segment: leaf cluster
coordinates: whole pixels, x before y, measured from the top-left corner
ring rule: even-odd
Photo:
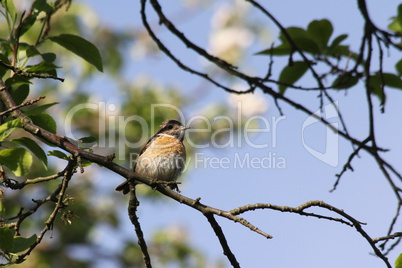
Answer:
[[[371,92],[379,98],[383,105],[386,99],[386,95],[384,91],[384,87],[402,89],[402,59],[395,64],[396,73],[384,72],[380,65],[378,70],[366,75],[362,71],[365,63],[361,56],[358,52],[352,51],[348,45],[344,44],[349,35],[343,34],[333,37],[333,26],[331,22],[325,18],[321,20],[312,20],[305,29],[300,27],[290,27],[283,29],[279,37],[280,44],[276,46],[266,49],[258,53],[259,55],[282,56],[289,56],[289,64],[282,69],[277,80],[279,93],[284,94],[287,88],[304,89],[308,90],[314,87],[298,86],[297,83],[314,66],[321,64],[320,66],[328,66],[327,70],[318,74],[319,78],[333,79],[331,85],[315,87],[317,90],[322,89],[347,90],[351,88],[363,79],[368,80]],[[393,31],[398,35],[402,32],[399,27],[400,13],[399,15],[392,18],[393,22],[389,25],[389,29]],[[294,54],[302,54],[301,59],[294,60]],[[310,55],[311,59],[307,59],[305,55]],[[400,5],[398,10],[401,11],[402,5]],[[347,68],[352,65],[353,67]]]

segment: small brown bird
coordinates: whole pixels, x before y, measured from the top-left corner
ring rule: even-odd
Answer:
[[[185,166],[186,160],[186,154],[185,147],[183,143],[185,130],[191,128],[183,126],[178,120],[169,119],[164,121],[160,126],[157,132],[149,139],[139,155],[133,170],[137,173],[141,175],[153,178],[157,180],[170,182],[171,181],[176,181],[181,174]],[[126,195],[130,190],[129,181],[125,181],[125,182],[116,187],[116,191],[121,191]],[[169,184],[169,188],[178,190],[177,185],[173,184]]]

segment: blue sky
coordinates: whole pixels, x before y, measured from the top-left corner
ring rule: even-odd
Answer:
[[[346,173],[336,191],[328,193],[351,151],[351,145],[339,138],[339,165],[332,167],[322,162],[306,151],[301,138],[303,124],[308,116],[282,103],[286,119],[277,124],[277,146],[268,150],[254,149],[243,143],[241,147],[218,149],[201,149],[196,151],[210,157],[229,157],[232,161],[235,155],[268,158],[270,152],[285,159],[287,168],[247,169],[235,169],[193,168],[186,175],[186,182],[182,187],[182,194],[194,198],[201,197],[201,202],[214,207],[229,210],[245,204],[268,203],[279,205],[297,206],[309,200],[322,200],[345,211],[360,221],[370,223],[363,228],[373,237],[385,235],[390,219],[394,215],[396,202],[392,192],[372,159],[364,153],[352,163],[355,171]],[[259,228],[273,236],[272,240],[267,240],[240,225],[218,218],[232,250],[243,267],[383,267],[378,258],[369,255],[372,251],[368,243],[352,228],[337,223],[267,210],[250,212],[242,216]],[[311,0],[307,1],[272,1],[266,6],[284,25],[305,27],[313,19],[328,18],[334,26],[334,36],[345,33],[349,34],[347,41],[355,51],[359,47],[363,21],[354,1],[327,1]],[[191,240],[212,259],[225,259],[218,241],[204,217],[185,206],[172,201],[141,204],[139,214],[146,237],[151,235],[156,229],[174,224],[186,226]],[[400,122],[400,93],[395,90],[388,90],[387,114],[380,114],[378,104],[375,99],[376,110],[377,136],[380,146],[392,149],[386,158],[397,167],[400,156],[402,127],[394,122]],[[101,23],[117,29],[128,26],[142,27],[139,15],[139,1],[89,1],[81,1],[96,9]],[[135,77],[145,72],[160,82],[180,84],[184,89],[194,87],[200,81],[195,76],[185,73],[167,59],[155,65],[155,61],[132,62],[125,71],[126,77]],[[367,135],[366,108],[364,98],[364,87],[358,85],[345,96],[343,92],[334,95],[334,99],[338,101],[340,110],[344,112],[349,129],[353,137],[363,138]],[[201,45],[205,45],[210,27],[211,10],[207,10],[180,25],[182,31],[191,30],[190,36]],[[368,1],[369,11],[376,25],[385,28],[390,16],[394,15],[399,1],[389,0],[385,6],[384,1]],[[326,130],[321,124],[316,124],[305,130],[305,140],[308,145],[319,150],[324,150]],[[288,91],[289,97],[300,98],[310,107],[319,106],[315,95]],[[217,99],[226,100],[227,94],[218,89],[212,89],[202,102],[207,103]],[[277,118],[279,114],[270,98],[259,94],[268,101],[270,108],[264,115],[272,124],[272,116]],[[400,58],[398,54],[391,54],[386,60],[385,70],[393,70],[393,64]],[[260,135],[255,139],[256,143],[272,142],[272,132]],[[256,70],[266,59],[262,57],[249,61]],[[392,263],[402,250],[399,245],[389,257]],[[267,47],[256,43],[248,53],[254,53]],[[179,51],[182,57],[197,58],[184,49]],[[105,88],[100,98],[107,101],[110,88]],[[181,1],[175,1],[167,10],[173,12],[174,7],[180,6]],[[111,187],[122,180],[116,176],[110,181]],[[311,211],[336,216],[318,208]],[[125,232],[132,232],[128,217]],[[268,22],[272,34],[277,32],[272,23]],[[227,1],[215,1],[212,6],[216,7]],[[164,32],[163,37],[170,41]]]

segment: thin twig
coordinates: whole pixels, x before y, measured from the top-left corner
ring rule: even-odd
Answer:
[[[30,72],[27,72],[18,67],[12,66],[14,65],[9,65],[0,60],[0,66],[13,71],[15,75],[20,75],[20,76],[32,78],[32,77],[44,79],[53,79],[58,80],[62,82],[64,82],[65,79],[56,76],[43,74],[39,74]]]
[[[221,245],[222,246],[224,255],[226,255],[229,261],[234,268],[240,268],[240,265],[236,259],[235,255],[232,252],[228,244],[222,229],[216,220],[213,214],[204,214],[207,219],[219,240]]]
[[[142,7],[141,10],[141,15],[143,23],[146,29],[151,37],[155,42],[159,48],[181,68],[192,74],[195,74],[209,81],[213,84],[220,88],[221,88],[227,92],[237,94],[247,94],[251,92],[253,91],[251,89],[243,91],[237,91],[223,85],[223,84],[219,83],[210,77],[208,74],[197,71],[187,66],[174,56],[169,50],[157,37],[150,26],[148,22],[146,17],[145,8],[146,0],[141,0]]]
[[[313,206],[317,206],[325,208],[332,211],[337,209],[321,201],[310,201],[306,203],[297,207],[280,206],[264,203],[259,203],[251,205],[247,205],[236,208],[231,210],[230,213],[234,215],[238,215],[249,211],[253,211],[259,209],[269,209],[277,211],[294,213],[305,216],[309,216],[332,221],[336,221],[346,225],[353,226],[353,224],[342,219],[317,214],[313,213],[308,213],[303,210]]]
[[[12,181],[9,179],[5,179],[4,182],[5,186],[9,187],[9,188],[14,190],[23,188],[27,185],[40,183],[45,182],[56,179],[62,176],[64,176],[63,175],[65,171],[62,171],[50,176],[44,177],[40,177],[33,179],[28,179],[25,181],[24,182]]]
[[[336,174],[337,179],[336,180],[334,184],[332,189],[329,191],[331,192],[335,191],[339,183],[341,178],[345,172],[349,169],[353,171],[353,169],[351,165],[351,163],[355,156],[357,156],[362,147],[360,144],[349,156],[347,161],[344,165],[340,173]],[[370,139],[369,137],[362,141],[362,144],[365,144],[370,141]]]
[[[135,231],[138,239],[138,243],[140,247],[143,257],[144,263],[147,268],[152,268],[151,261],[146,242],[142,231],[141,226],[136,213],[137,209],[139,205],[139,202],[136,196],[135,188],[135,184],[130,184],[130,196],[128,208],[128,214],[131,221],[135,228]]]
[[[57,200],[55,207],[49,217],[45,222],[45,226],[40,233],[35,241],[26,252],[18,256],[15,263],[19,263],[23,261],[25,257],[29,255],[32,251],[42,240],[47,231],[52,230],[54,221],[59,211],[60,210],[65,207],[64,200],[63,201],[67,188],[68,188],[68,184],[75,171],[76,161],[75,159],[71,159],[69,162],[62,182],[58,189],[52,194],[50,198]]]
[[[359,222],[353,217],[348,214],[342,210],[332,206],[322,201],[309,201],[299,206],[294,208],[285,206],[277,206],[269,204],[262,204],[248,205],[237,208],[230,211],[232,214],[237,215],[244,212],[253,210],[258,209],[271,209],[286,212],[296,213],[302,215],[311,216],[319,218],[323,218],[340,222],[344,223],[355,228],[366,240],[370,245],[374,251],[377,256],[383,260],[387,267],[392,268],[386,256],[382,254],[380,250],[376,246],[374,241],[370,237],[363,229],[361,225],[366,223]],[[315,214],[311,215],[313,213],[305,214],[304,210],[313,207],[319,207],[324,208],[337,214],[347,219],[349,223],[341,219],[334,218]]]
[[[33,104],[45,98],[45,96],[41,96],[37,98],[32,100],[27,101],[21,104],[8,109],[8,110],[1,112],[0,111],[0,116],[2,116],[9,113],[14,111],[22,107],[28,106]]]
[[[375,238],[373,240],[374,243],[380,242],[381,241],[393,239],[397,238],[402,237],[402,232],[397,232],[391,235]]]

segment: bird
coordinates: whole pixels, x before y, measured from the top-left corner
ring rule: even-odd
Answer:
[[[160,181],[175,182],[182,172],[185,166],[186,160],[186,150],[183,143],[185,131],[191,127],[186,127],[178,121],[173,119],[168,119],[161,124],[156,132],[147,142],[141,151],[137,159],[133,169],[135,173]],[[116,191],[120,191],[124,194],[127,194],[130,190],[130,181],[127,180],[116,187]],[[177,184],[171,184],[168,184],[170,188],[179,191]]]

